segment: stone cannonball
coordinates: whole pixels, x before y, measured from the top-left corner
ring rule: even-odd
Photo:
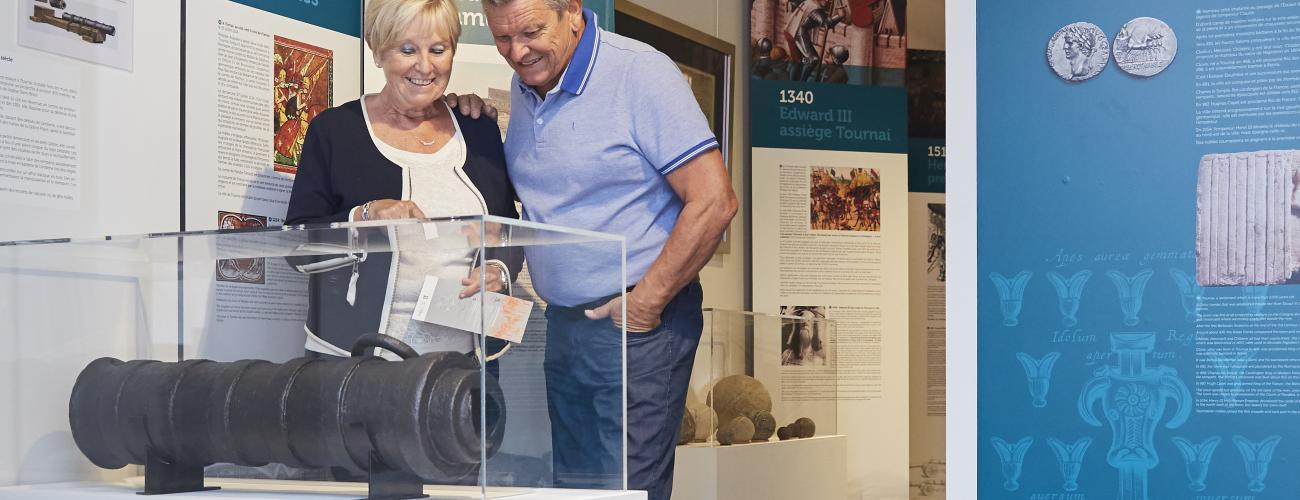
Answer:
[[[815,425],[814,421],[806,417],[801,417],[794,422],[791,426],[792,430],[796,437],[801,438],[809,438],[815,436]]]
[[[768,441],[776,429],[776,421],[771,412],[763,410],[756,410],[747,415],[749,419],[753,422],[755,429],[753,441]]]
[[[741,375],[731,375],[718,380],[710,393],[711,405],[717,413],[718,423],[730,422],[738,416],[748,415],[759,410],[770,412],[772,408],[772,403],[770,395],[762,383],[752,377]]]
[[[737,416],[720,427],[716,435],[718,442],[723,445],[748,443],[752,440],[754,433],[754,424],[747,417],[741,416]]]
[[[700,406],[691,409],[694,411],[695,427],[695,434],[691,441],[694,442],[702,442],[707,441],[717,428],[719,421],[713,409],[706,406]]]
[[[689,408],[685,408],[677,441],[678,445],[686,444],[695,438],[696,430],[696,423],[695,412]]]

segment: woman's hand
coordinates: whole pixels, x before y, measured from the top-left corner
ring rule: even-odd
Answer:
[[[480,284],[480,273],[483,268],[481,265],[471,270],[468,276],[461,280],[461,284],[466,286],[460,291],[459,298],[465,298],[478,293]],[[486,268],[486,287],[488,292],[500,292],[503,290],[501,269],[494,265],[488,265]]]
[[[369,202],[368,218],[362,219],[364,210],[365,209],[356,211],[356,220],[416,219],[423,219],[427,217],[414,202],[406,200],[380,199]]]

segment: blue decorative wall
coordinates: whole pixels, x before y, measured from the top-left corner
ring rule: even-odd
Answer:
[[[1300,107],[1289,104],[1300,95],[1300,44],[1300,5],[1284,2],[1183,0],[1055,2],[1021,0],[979,2],[978,47],[979,483],[980,499],[1293,499],[1300,495],[1300,389],[1300,322],[1300,288],[1284,283],[1262,286],[1201,286],[1196,279],[1198,165],[1205,154],[1300,149]],[[1113,56],[1101,74],[1082,82],[1066,81],[1053,72],[1044,55],[1056,30],[1082,20],[1099,26],[1112,44],[1127,21],[1143,16],[1164,20],[1177,35],[1177,55],[1167,69],[1152,77],[1135,77],[1118,68]]]

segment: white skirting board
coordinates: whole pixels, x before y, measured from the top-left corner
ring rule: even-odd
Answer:
[[[842,434],[809,438],[715,447],[699,445],[677,446],[672,500],[745,500],[768,499],[844,499],[846,494],[847,439]]]
[[[175,499],[214,500],[231,499],[254,500],[337,500],[362,498],[366,493],[366,486],[361,483],[236,479],[219,479],[211,478],[206,481],[206,486],[220,486],[222,490],[167,495],[153,498],[168,500]],[[0,500],[79,500],[84,499],[107,500],[139,500],[144,497],[136,495],[143,483],[143,478],[133,478],[121,483],[106,483],[84,482],[40,484],[0,488]],[[489,491],[487,499],[508,498],[512,500],[646,500],[646,493],[638,491],[617,491],[517,488],[498,488]],[[427,486],[424,491],[433,500],[464,500],[481,498],[480,490],[476,487]]]

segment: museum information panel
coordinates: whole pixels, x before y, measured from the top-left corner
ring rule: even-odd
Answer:
[[[140,9],[134,0],[90,0],[62,1],[12,0],[0,5],[0,94],[0,209],[9,217],[0,227],[0,240],[27,239],[114,233],[178,230],[181,224],[175,208],[179,204],[180,98],[176,83],[180,49],[180,2],[151,3]],[[159,188],[148,197],[137,196],[143,185]]]
[[[325,110],[360,96],[360,6],[352,2],[307,3],[257,0],[187,2],[186,14],[185,205],[185,229],[236,229],[280,226],[283,222],[307,131],[313,119]],[[225,261],[211,270],[193,262],[186,267],[185,298],[193,307],[187,343],[199,347],[203,356],[219,359],[237,359],[255,354],[284,360],[299,354],[304,337],[301,323],[306,314],[307,296],[301,293],[306,279],[277,258]]]
[[[837,322],[837,337],[824,343],[829,354],[790,359],[781,368],[782,388],[816,376],[824,365],[833,365],[837,380],[833,397],[838,398],[839,431],[848,436],[848,495],[852,498],[907,498],[908,361],[908,189],[906,97],[902,85],[906,57],[905,2],[749,0],[750,54],[748,65],[752,155],[753,245],[753,310],[764,314],[817,314]]]
[[[1295,420],[1300,413],[1300,318],[1296,270],[1300,268],[1297,174],[1300,169],[1300,2],[1199,0],[1143,2],[980,2],[978,13],[979,496],[1030,499],[1292,499],[1300,482],[1293,465],[1300,452]]]
[[[910,440],[910,498],[946,499],[946,358],[946,216],[945,175],[946,163],[945,130],[945,55],[943,51],[909,50],[906,72],[908,108],[909,222],[909,358]]]

